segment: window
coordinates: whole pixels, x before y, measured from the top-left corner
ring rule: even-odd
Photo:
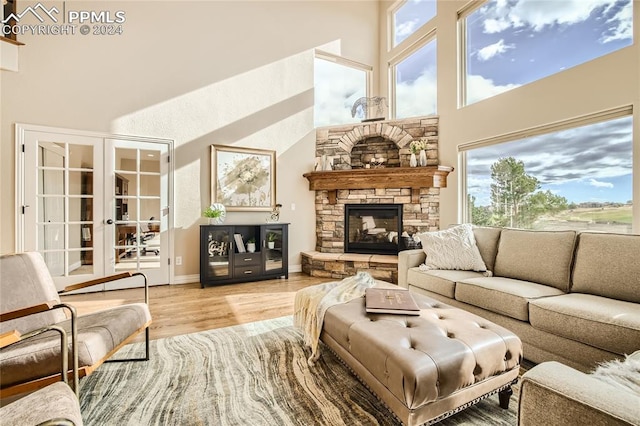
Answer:
[[[392,38],[394,47],[411,35],[420,27],[431,19],[436,15],[436,0],[410,0],[403,3],[393,12],[392,21]]]
[[[436,39],[432,40],[392,67],[394,86],[394,104],[396,118],[412,117],[432,114],[436,113],[437,92],[436,51]]]
[[[592,230],[625,233],[632,233],[632,117],[627,115],[622,117],[497,144],[485,146],[488,142],[481,143],[479,148],[473,148],[473,143],[464,154],[466,158],[467,221],[475,224],[549,230],[563,229]]]
[[[352,108],[357,100],[367,96],[369,76],[372,68],[345,59],[326,54],[317,54],[314,63],[314,122],[316,127],[342,124],[359,121],[361,118],[352,113]]]
[[[633,44],[633,0],[613,0],[542,2],[535,0],[491,0],[485,5],[463,17],[461,21],[463,52],[464,99],[461,104],[468,105],[594,59]]]

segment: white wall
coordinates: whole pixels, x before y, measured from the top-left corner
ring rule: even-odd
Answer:
[[[458,161],[457,145],[525,129],[625,105],[634,105],[634,158],[640,159],[640,1],[634,0],[634,41],[633,45],[587,63],[566,70],[554,75],[459,109],[457,105],[457,68],[458,64],[457,13],[468,1],[464,0],[438,0],[437,8],[438,14],[434,19],[437,35],[438,114],[440,118],[440,141],[439,146],[440,164],[457,167]],[[458,184],[459,180],[459,169],[448,175],[448,188],[441,190],[441,227],[459,222]],[[380,58],[380,70],[384,74],[390,60],[407,46],[403,43],[390,51],[386,50],[387,9],[393,2],[383,2],[380,8],[380,43],[382,50]],[[634,161],[634,232],[640,233],[640,161]],[[379,89],[382,94],[388,94],[388,83],[381,78]],[[424,35],[432,28],[423,28],[410,38],[415,40]]]
[[[13,123],[19,122],[93,131],[161,137],[175,139],[175,227],[174,254],[183,257],[183,265],[175,267],[177,277],[199,274],[199,225],[204,222],[200,212],[210,203],[210,144],[223,144],[277,150],[277,201],[283,205],[281,220],[290,223],[290,264],[300,265],[300,251],[313,249],[315,244],[315,221],[314,196],[302,174],[312,169],[315,149],[315,132],[313,128],[313,48],[324,45],[348,58],[374,66],[378,63],[377,34],[379,22],[378,3],[373,1],[251,1],[139,2],[66,2],[67,9],[125,11],[124,35],[118,36],[24,36],[19,39],[27,45],[20,48],[20,71],[16,73],[2,72],[1,186],[3,202],[15,197]],[[0,252],[13,251],[15,206],[6,201],[2,206]],[[263,223],[269,213],[231,213],[226,216],[229,223]]]

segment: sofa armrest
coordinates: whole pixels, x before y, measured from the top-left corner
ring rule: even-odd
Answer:
[[[574,424],[634,425],[640,417],[640,407],[637,395],[607,383],[589,375],[557,362],[545,362],[538,365],[523,375],[522,379],[519,399],[518,424],[523,426],[534,425],[565,424],[569,421]]]
[[[409,267],[410,268],[418,266],[424,262],[426,257],[424,250],[420,249],[415,249],[411,250],[406,250],[398,252],[398,285],[401,287],[408,288],[407,275]]]

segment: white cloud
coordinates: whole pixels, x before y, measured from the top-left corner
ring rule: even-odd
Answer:
[[[613,184],[609,182],[597,181],[598,180],[591,178],[593,179],[589,179],[589,185],[599,188],[613,188],[614,186]]]
[[[404,22],[396,26],[395,31],[396,42],[397,41],[403,40],[410,35],[415,31],[418,25],[419,21],[418,19],[414,19],[409,21]]]
[[[609,30],[608,34],[603,35],[601,40],[603,44],[609,42],[616,40],[633,39],[633,6],[632,2],[629,2],[612,18],[606,21],[614,25]]]
[[[484,32],[489,34],[498,33],[510,28],[519,28],[527,26],[536,31],[542,31],[546,26],[559,25],[570,25],[586,21],[595,10],[599,8],[608,11],[612,6],[611,0],[573,0],[551,1],[523,0],[498,0],[494,7],[484,9],[488,15],[483,22]],[[613,26],[602,37],[602,43],[614,40],[632,38],[632,1],[630,1],[613,17],[606,21]]]
[[[408,117],[432,114],[436,112],[436,102],[437,86],[435,69],[425,69],[418,78],[411,82],[400,82],[396,87],[396,117]]]
[[[361,71],[320,59],[316,59],[315,66],[314,86],[315,126],[321,126],[332,125],[358,121],[360,119],[351,117],[351,108],[355,101],[366,94],[366,74]]]
[[[467,104],[471,104],[483,99],[488,98],[515,88],[521,86],[518,84],[497,85],[496,86],[492,80],[479,75],[469,75],[467,78]]]
[[[510,44],[508,45],[504,43],[504,39],[500,39],[499,41],[493,44],[484,47],[478,50],[477,56],[480,61],[487,61],[495,56],[503,53],[510,49],[516,48],[514,44]]]

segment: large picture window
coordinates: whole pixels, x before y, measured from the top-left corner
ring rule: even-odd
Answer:
[[[402,118],[436,114],[437,95],[436,40],[433,39],[404,59],[392,66],[394,89],[394,105],[396,118]]]
[[[461,19],[463,54],[464,97],[462,104],[467,105],[529,83],[589,61],[629,45],[633,44],[633,0],[555,1],[516,0],[492,0]]]
[[[396,46],[412,34],[419,28],[431,19],[436,16],[436,0],[409,0],[404,2],[396,9],[392,13],[392,46]]]
[[[317,54],[314,64],[314,122],[316,127],[342,124],[360,121],[359,117],[352,113],[353,106],[358,99],[367,96],[369,76],[371,68],[348,60],[326,54]]]
[[[632,233],[632,116],[623,117],[497,144],[466,150],[467,221],[479,225],[504,226],[531,229],[554,230],[562,229],[591,230],[624,233]]]

